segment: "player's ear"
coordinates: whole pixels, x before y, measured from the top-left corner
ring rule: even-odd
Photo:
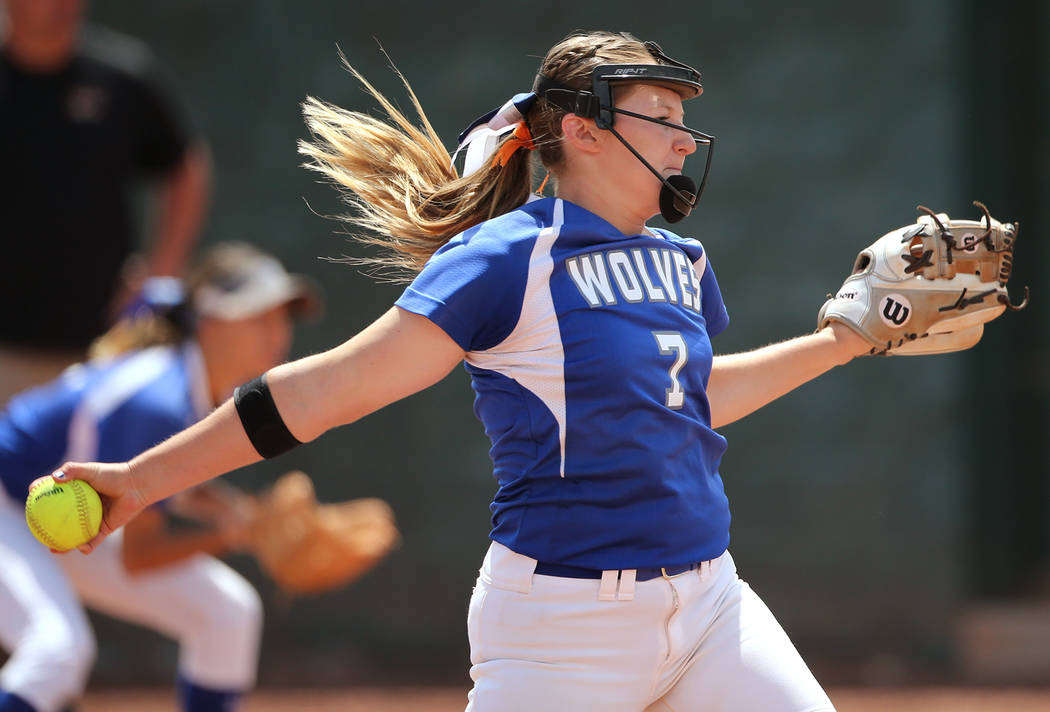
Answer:
[[[584,118],[574,114],[568,113],[561,119],[561,125],[563,140],[566,144],[582,152],[593,154],[599,151],[602,143],[599,131],[594,120]]]

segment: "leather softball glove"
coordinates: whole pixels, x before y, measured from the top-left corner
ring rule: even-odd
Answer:
[[[1007,290],[1018,226],[993,219],[984,204],[974,203],[984,214],[982,220],[955,220],[918,205],[922,213],[915,223],[889,232],[859,254],[852,272],[835,295],[830,296],[818,313],[818,329],[835,320],[849,326],[871,344],[871,355],[911,355],[945,353],[970,348],[982,338],[984,324],[1006,311],[1023,309],[1028,303],[1028,287],[1020,304],[1013,304]]]
[[[384,500],[372,498],[357,499],[331,504],[318,504],[312,481],[303,472],[293,471],[280,477],[269,492],[260,498],[252,549],[262,569],[283,589],[293,594],[314,594],[345,586],[359,578],[381,561],[398,543],[399,535],[390,506]]]

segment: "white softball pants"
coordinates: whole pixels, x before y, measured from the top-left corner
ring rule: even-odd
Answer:
[[[493,542],[486,556],[470,602],[468,628],[474,686],[468,697],[467,712],[558,712],[562,710],[615,712],[833,712],[835,708],[767,607],[738,575],[730,553],[678,576],[635,583],[632,572],[606,574],[605,580],[577,579],[533,574],[536,561]]]
[[[183,676],[199,686],[219,690],[246,690],[254,686],[262,623],[262,604],[254,588],[237,573],[213,557],[199,554],[176,564],[132,576],[125,571],[121,559],[121,532],[112,535],[88,557],[76,552],[56,556],[35,540],[25,524],[24,508],[0,488],[0,644],[12,654],[0,672],[0,687],[21,697],[42,712],[54,712],[81,694],[96,654],[95,640],[80,601],[100,612],[153,629],[180,643],[179,668]]]

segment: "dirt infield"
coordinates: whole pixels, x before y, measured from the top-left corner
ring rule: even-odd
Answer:
[[[458,688],[359,688],[351,690],[265,690],[254,693],[244,705],[243,712],[460,712],[465,706],[466,690]],[[935,688],[904,690],[869,690],[839,687],[829,692],[839,712],[1050,712],[1050,690],[1008,690]],[[167,712],[173,709],[172,695],[166,690],[121,691],[90,692],[78,709],[82,712]]]

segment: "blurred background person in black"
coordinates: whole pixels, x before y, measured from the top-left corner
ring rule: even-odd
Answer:
[[[146,276],[179,275],[196,241],[209,196],[211,175],[209,152],[201,139],[194,139],[161,81],[150,52],[139,41],[96,28],[83,28],[84,0],[0,0],[2,36],[0,51],[0,236],[5,256],[0,262],[0,302],[5,316],[0,324],[0,406],[15,392],[55,377],[64,367],[84,357],[87,345],[107,328]],[[134,188],[141,183],[156,188],[156,205],[150,238],[142,243],[142,259],[128,260],[141,247]]]

